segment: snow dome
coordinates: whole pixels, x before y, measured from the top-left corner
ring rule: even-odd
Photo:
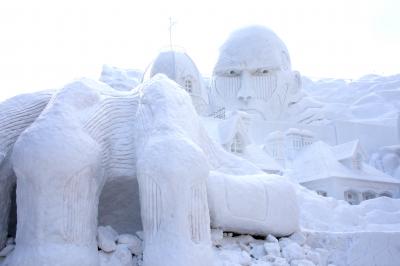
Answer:
[[[192,99],[193,104],[199,114],[206,114],[208,111],[208,97],[200,73],[192,59],[185,52],[176,50],[169,50],[165,51],[162,51],[151,64],[148,68],[143,77],[144,80],[148,80],[157,74],[162,73],[166,75],[177,83],[189,93]]]

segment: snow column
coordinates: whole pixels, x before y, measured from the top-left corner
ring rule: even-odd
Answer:
[[[161,136],[154,135],[150,137],[138,161],[138,178],[140,189],[141,209],[143,226],[145,235],[144,266],[208,266],[212,264],[210,237],[210,221],[207,201],[206,182],[209,171],[203,152],[190,141],[178,138],[171,132]]]
[[[91,92],[78,83],[68,86],[59,92],[36,121],[21,135],[15,144],[12,156],[13,167],[17,177],[17,214],[18,218],[16,242],[16,249],[6,260],[3,265],[8,266],[40,266],[47,265],[70,266],[76,265],[87,266],[99,266],[96,237],[98,200],[103,178],[100,166],[100,150],[97,143],[83,131],[79,118],[79,113],[84,111],[88,103],[96,102],[96,94]]]

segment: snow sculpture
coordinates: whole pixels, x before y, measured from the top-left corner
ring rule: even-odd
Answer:
[[[102,72],[101,71],[100,81],[104,82],[113,88],[117,90],[124,91],[129,91],[136,87],[140,82],[142,74],[141,71],[132,69],[123,69],[108,65],[103,65]]]
[[[75,265],[94,266],[99,264],[96,240],[98,203],[101,190],[111,180],[123,177],[137,178],[140,186],[140,204],[145,238],[144,249],[144,264],[153,266],[162,265],[212,265],[210,233],[210,220],[207,196],[213,176],[225,175],[225,183],[218,185],[225,190],[246,191],[240,208],[228,209],[238,201],[230,196],[218,205],[225,206],[224,214],[214,217],[214,224],[223,228],[231,228],[239,232],[252,231],[246,224],[250,222],[257,225],[256,232],[263,233],[289,234],[298,229],[298,211],[296,202],[291,200],[294,192],[290,183],[284,181],[276,182],[252,164],[228,153],[209,139],[186,92],[163,75],[158,75],[130,92],[115,91],[105,84],[85,79],[71,83],[59,91],[38,94],[33,97],[15,98],[0,105],[4,112],[7,125],[20,125],[10,134],[6,134],[9,127],[0,128],[1,136],[8,143],[2,145],[2,153],[9,164],[6,181],[12,182],[13,171],[16,175],[17,189],[18,221],[15,251],[4,262],[4,266]],[[264,183],[264,201],[257,204],[263,208],[253,216],[248,217],[245,208],[254,203],[252,196],[253,188]],[[18,107],[23,116],[12,114],[10,101]],[[277,196],[275,190],[289,196],[282,198],[278,195],[282,204],[275,206]],[[217,194],[211,192],[208,201],[216,203]],[[10,190],[4,183],[0,183],[1,189]],[[230,219],[239,213],[241,219]],[[6,224],[2,224],[2,238]],[[8,204],[7,197],[0,202]],[[258,178],[247,178],[256,174]],[[263,215],[267,219],[257,219]],[[210,169],[214,173],[209,176]]]
[[[174,50],[168,50],[160,53],[148,68],[143,77],[144,80],[148,80],[155,75],[161,73],[166,75],[177,83],[188,92],[191,97],[194,106],[199,115],[207,115],[209,111],[208,102],[208,96],[200,73],[195,64],[188,54],[182,51]]]
[[[42,93],[19,95],[0,104],[0,249],[4,246],[7,235],[7,229],[10,207],[10,198],[11,190],[15,183],[15,177],[10,160],[10,153],[15,142],[18,137],[37,117],[47,104],[51,96],[51,92],[42,92]]]
[[[372,154],[369,163],[371,165],[385,173],[394,177],[400,179],[400,145],[394,145],[392,146],[385,146],[381,148],[376,152]]]
[[[212,221],[212,225],[217,228],[222,228],[227,231],[231,231],[251,234],[264,235],[268,232],[276,236],[285,236],[291,234],[298,226],[296,221],[299,215],[299,211],[296,204],[296,195],[290,183],[284,177],[271,175],[268,179],[263,175],[238,176],[215,172],[212,172],[208,182],[209,204]],[[285,213],[283,218],[281,211]]]
[[[229,111],[236,110],[242,110],[268,121],[285,120],[300,123],[311,123],[323,119],[320,109],[321,105],[307,97],[301,90],[301,78],[299,72],[291,70],[291,64],[288,50],[280,38],[272,31],[262,26],[253,26],[241,29],[232,33],[220,49],[220,55],[214,68],[210,99],[215,111],[224,108]]]

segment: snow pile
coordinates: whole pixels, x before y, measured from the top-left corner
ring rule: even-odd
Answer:
[[[324,79],[313,81],[303,76],[303,89],[311,96],[315,99],[324,103],[324,110],[327,118],[333,120],[341,120],[384,125],[395,125],[400,108],[400,75],[386,76],[368,75],[354,81],[339,79]]]
[[[97,237],[99,250],[100,266],[131,266],[142,265],[143,262],[142,257],[142,240],[137,236],[141,236],[141,232],[137,232],[137,235],[125,234],[118,235],[118,234],[112,227],[108,226],[99,226],[98,231]]]
[[[400,200],[382,197],[364,201],[357,205],[350,205],[345,201],[332,198],[321,197],[314,192],[298,185],[297,190],[297,194],[300,210],[300,225],[303,230],[335,232],[400,232]]]
[[[117,90],[124,91],[129,91],[134,88],[141,82],[142,72],[138,70],[124,69],[111,66],[107,65],[103,65],[103,68],[101,74],[100,81],[104,82],[113,88]]]
[[[214,249],[217,260],[216,266],[237,266],[241,265],[246,266],[310,266],[318,265],[320,266],[333,265],[328,263],[328,250],[321,248],[313,248],[306,244],[306,236],[302,233],[298,232],[287,238],[285,237],[278,239],[269,234],[265,239],[256,239],[249,235],[242,235],[234,237],[232,233],[224,233],[223,237],[214,238]],[[222,231],[220,234],[222,236]]]

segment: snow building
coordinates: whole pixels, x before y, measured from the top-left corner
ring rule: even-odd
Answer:
[[[315,191],[322,196],[326,196],[333,197],[337,199],[345,200],[351,204],[357,204],[364,200],[375,198],[381,196],[396,198],[400,197],[400,181],[382,172],[363,162],[364,154],[360,146],[359,141],[354,141],[335,146],[331,146],[321,141],[317,141],[299,151],[298,155],[293,159],[289,173],[290,177],[294,179],[307,188]]]
[[[205,115],[209,112],[207,92],[202,78],[198,69],[193,61],[186,52],[175,50],[167,50],[159,53],[152,63],[148,67],[143,76],[143,80],[149,79],[159,73],[164,74],[177,83],[188,92],[191,97],[194,106],[199,115]]]
[[[279,131],[275,131],[269,134],[266,139],[266,143],[264,146],[264,150],[278,162],[283,166],[287,167],[290,161],[294,159],[303,148],[312,144],[314,140],[314,136],[312,132],[308,130],[302,130],[295,128],[291,128],[284,132]]]
[[[226,150],[240,157],[249,161],[265,172],[273,174],[283,174],[283,167],[278,162],[262,149],[262,145],[259,145],[252,142],[251,137],[248,130],[250,121],[249,115],[244,112],[235,112],[224,119],[219,119],[212,117],[203,117],[202,120],[209,135],[214,141],[218,143]]]

